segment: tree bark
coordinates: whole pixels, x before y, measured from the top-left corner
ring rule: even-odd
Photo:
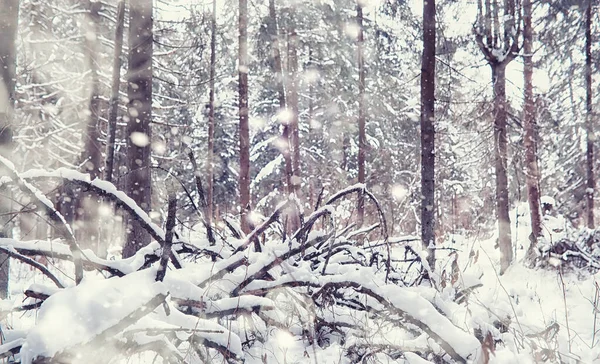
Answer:
[[[587,146],[586,155],[587,177],[586,189],[587,205],[587,226],[591,229],[595,228],[594,213],[594,193],[595,188],[594,165],[594,145],[595,137],[593,128],[592,89],[592,55],[591,51],[592,37],[591,29],[592,25],[592,9],[593,1],[590,0],[586,10],[585,39],[585,55],[586,59],[585,72],[586,100],[586,122]]]
[[[12,136],[13,122],[12,118],[15,101],[16,59],[16,43],[18,20],[19,0],[0,0],[0,8],[2,12],[0,16],[0,135],[0,156],[13,159],[13,143]],[[12,237],[11,214],[11,198],[2,196],[9,193],[4,188],[0,186],[0,237]],[[9,255],[3,252],[0,255],[0,299],[8,299],[9,271]],[[0,175],[7,175],[1,166]]]
[[[248,98],[248,56],[247,33],[248,14],[247,13],[247,0],[239,0],[239,17],[238,21],[239,37],[238,61],[239,83],[238,89],[239,93],[239,131],[240,153],[240,166],[239,181],[240,195],[241,225],[242,231],[247,234],[251,230],[249,225],[248,216],[250,209],[250,175],[249,171],[250,165],[249,151]]]
[[[365,86],[365,79],[366,71],[364,65],[364,53],[363,49],[364,45],[363,15],[363,11],[359,0],[357,3],[357,11],[358,37],[357,48],[358,80],[358,129],[359,133],[358,152],[358,183],[365,184],[365,179],[366,133],[365,127],[366,121]],[[359,192],[357,210],[357,227],[362,227],[364,220],[364,194]]]
[[[495,168],[496,178],[496,193],[497,213],[499,232],[499,246],[501,254],[501,273],[504,273],[511,263],[513,258],[511,239],[511,231],[509,213],[509,198],[507,168],[507,131],[506,118],[507,120],[506,83],[506,64],[499,64],[492,67],[494,91],[494,103],[493,107],[494,121]]]
[[[108,125],[105,168],[104,175],[104,179],[109,182],[113,182],[115,144],[117,124],[118,106],[120,85],[121,73],[121,59],[123,43],[124,23],[125,5],[125,1],[121,0],[118,4],[117,11],[117,19],[115,37],[115,44],[113,62],[113,71],[111,85],[111,98],[109,108]]]
[[[159,268],[157,272],[156,281],[160,281],[162,282],[165,276],[169,259],[172,253],[171,254],[173,240],[175,223],[176,218],[177,200],[176,192],[174,187],[170,186],[168,188],[168,206],[166,223],[165,230],[165,241],[162,248],[162,252],[159,264]]]
[[[496,1],[492,4],[489,0],[485,0],[485,12],[482,1],[478,0],[478,15],[475,29],[475,36],[478,46],[491,68],[494,94],[493,108],[494,128],[494,146],[496,185],[496,211],[498,220],[499,238],[499,246],[501,253],[501,265],[500,274],[503,274],[510,265],[513,257],[511,238],[511,230],[509,214],[509,200],[507,166],[508,159],[507,148],[507,128],[506,67],[517,55],[519,50],[518,41],[520,30],[515,24],[515,20],[519,14],[521,8],[517,8],[514,0],[504,0],[501,5]],[[502,22],[500,20],[500,13],[503,7]]]
[[[293,175],[291,179],[291,183],[294,192],[298,197],[301,183],[300,172],[300,152],[299,129],[299,109],[298,104],[297,81],[298,64],[297,47],[298,37],[295,28],[295,17],[294,10],[290,8],[290,12],[288,20],[289,24],[288,35],[288,91],[287,104],[292,114],[291,127],[291,137],[290,141],[292,149],[292,157]]]
[[[150,157],[151,149],[150,145],[151,135],[152,103],[153,12],[152,0],[132,0],[130,4],[129,19],[129,68],[127,77],[128,81],[128,94],[129,102],[127,106],[129,117],[127,125],[127,162],[128,172],[126,189],[131,198],[147,213],[151,208],[151,161]],[[150,243],[150,237],[137,221],[128,219],[127,236],[123,253],[123,257],[131,257],[137,250]]]
[[[278,28],[276,10],[274,0],[269,0],[269,15],[270,19],[269,26],[269,33],[271,37],[271,43],[273,62],[273,71],[275,75],[276,87],[278,95],[279,108],[279,112],[284,112],[286,109],[286,102],[282,62],[280,50]],[[290,136],[290,128],[289,121],[285,120],[280,120],[283,126],[282,136],[284,145],[282,153],[285,164],[285,179],[288,195],[293,192],[292,180],[293,170],[291,155]]]
[[[420,120],[421,134],[421,193],[422,197],[421,206],[421,235],[423,248],[427,250],[427,260],[432,270],[435,266],[435,185],[435,102],[435,55],[436,37],[435,0],[428,0],[423,3],[423,49],[421,73],[421,116]]]
[[[535,110],[532,79],[533,73],[533,39],[532,16],[532,9],[531,0],[523,0],[524,19],[524,41],[523,45],[524,57],[524,113],[523,117],[524,131],[524,141],[526,172],[526,180],[532,232],[532,237],[529,252],[533,251],[542,232],[541,227],[540,195],[539,184],[539,171],[536,153],[536,127]]]
[[[211,36],[210,47],[211,51],[210,58],[209,93],[209,104],[208,127],[208,149],[206,167],[207,177],[206,216],[205,218],[210,230],[212,225],[213,215],[213,205],[214,173],[213,169],[214,157],[214,141],[215,119],[215,83],[216,61],[216,0],[213,0],[212,8],[211,27]]]
[[[90,179],[101,178],[101,168],[103,164],[102,149],[100,138],[99,122],[103,111],[103,103],[100,97],[100,85],[98,63],[98,43],[97,39],[99,32],[100,13],[102,2],[88,1],[86,5],[87,9],[86,24],[87,32],[94,35],[94,37],[85,37],[88,65],[91,76],[91,93],[89,103],[89,116],[85,133],[85,146],[81,158],[84,173],[89,173]],[[100,247],[99,215],[98,211],[100,204],[98,197],[81,190],[76,189],[72,198],[75,205],[75,220],[73,225],[78,240],[86,242],[82,247],[91,249],[99,256],[103,256],[104,247]]]

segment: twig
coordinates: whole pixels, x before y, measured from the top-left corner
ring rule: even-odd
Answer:
[[[203,208],[204,212],[204,217],[203,222],[206,228],[207,232],[207,237],[211,245],[214,245],[216,242],[210,223],[211,217],[208,216],[210,210],[208,207],[207,202],[205,196],[204,189],[202,185],[202,182],[195,157],[193,152],[190,148],[188,152],[188,157],[192,164],[195,182],[197,191],[199,195],[200,204]]]
[[[566,291],[564,281],[563,279],[562,268],[558,270],[558,275],[559,275],[562,287],[563,299],[564,306],[565,312],[566,327],[567,331],[569,348],[569,352],[573,351],[572,350],[572,346],[571,335],[569,326],[568,309],[566,295]]]

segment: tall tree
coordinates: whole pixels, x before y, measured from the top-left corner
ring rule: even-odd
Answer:
[[[153,9],[152,0],[131,0],[129,14],[129,67],[127,76],[129,101],[127,107],[129,119],[127,125],[127,162],[128,172],[126,189],[131,198],[143,209],[148,212],[151,208],[151,165],[150,152],[152,105],[152,68],[153,46]],[[132,256],[138,250],[150,242],[150,236],[135,219],[129,219],[127,229],[127,235],[123,253],[124,257]]]
[[[509,209],[509,199],[507,166],[508,162],[507,139],[507,111],[506,88],[506,67],[517,55],[519,50],[518,41],[520,27],[516,19],[520,10],[516,6],[515,0],[509,0],[497,1],[485,0],[485,7],[482,0],[478,0],[478,18],[474,29],[477,43],[492,71],[493,92],[494,142],[495,169],[496,181],[496,212],[498,221],[499,237],[499,246],[501,254],[501,265],[500,274],[504,273],[511,263],[513,258]]]
[[[524,112],[523,116],[525,160],[526,168],[526,180],[532,232],[531,239],[530,252],[532,252],[542,231],[541,226],[540,196],[539,183],[539,171],[536,153],[536,130],[535,109],[532,78],[533,74],[533,37],[532,14],[532,7],[531,0],[523,0],[523,19],[524,23],[523,32],[524,38],[523,42],[524,62]]]
[[[363,184],[365,183],[366,134],[365,125],[366,121],[365,86],[365,77],[366,71],[364,65],[364,40],[363,17],[363,10],[359,0],[356,7],[357,13],[356,17],[357,19],[358,30],[357,51],[358,76],[358,130],[359,134],[358,143],[358,183]],[[364,194],[360,192],[358,199],[358,204],[357,209],[358,219],[357,224],[359,227],[363,225],[364,217]]]
[[[118,4],[117,11],[117,20],[115,35],[115,46],[114,50],[112,75],[111,86],[111,97],[109,106],[108,125],[105,168],[104,173],[104,180],[112,182],[113,178],[115,146],[117,124],[118,106],[119,95],[121,75],[121,60],[123,41],[124,25],[125,1],[121,0]]]
[[[0,155],[9,158],[13,157],[12,122],[12,116],[15,99],[16,57],[16,48],[15,44],[17,33],[19,2],[18,0],[0,0],[0,9],[3,9],[0,15]],[[0,193],[0,237],[11,237],[10,210],[11,202],[9,198],[3,197],[6,192]],[[6,299],[8,295],[9,271],[9,256],[3,253],[0,256],[0,299]],[[0,175],[6,175],[1,169],[0,167]]]
[[[90,72],[91,90],[89,102],[89,115],[85,131],[84,149],[81,156],[81,163],[85,172],[89,174],[91,179],[100,178],[103,164],[102,149],[100,138],[99,120],[103,112],[103,102],[101,96],[99,72],[99,33],[100,13],[102,6],[101,1],[91,1],[87,1],[85,49],[87,61]],[[99,204],[97,195],[87,193],[78,188],[75,192],[75,225],[77,234],[81,241],[85,241],[86,247],[92,249],[96,254],[103,255],[105,248],[100,247],[98,223],[97,224]]]
[[[428,0],[423,2],[423,49],[421,71],[421,116],[420,121],[421,135],[421,235],[423,247],[427,249],[428,255],[427,259],[431,269],[434,269],[435,261],[435,163],[435,116],[434,112],[435,106],[435,55],[436,39],[435,0]]]
[[[286,97],[285,92],[283,70],[280,47],[276,9],[274,0],[269,0],[269,32],[271,39],[271,46],[273,62],[273,71],[275,75],[275,80],[278,98],[280,116],[285,113],[286,107]],[[282,134],[283,142],[283,148],[282,153],[285,163],[285,178],[288,195],[293,192],[292,178],[293,174],[290,140],[290,122],[285,118],[279,121],[283,124],[283,130]]]
[[[594,145],[595,137],[593,127],[592,90],[592,54],[591,50],[592,38],[592,12],[593,0],[589,0],[585,16],[585,76],[586,98],[586,131],[587,139],[586,148],[587,146],[586,155],[587,177],[586,189],[587,211],[587,226],[591,229],[595,228],[594,215],[594,192],[595,188],[594,165]]]
[[[248,116],[249,112],[248,105],[248,54],[247,33],[248,17],[247,0],[239,0],[238,35],[239,33],[238,65],[239,83],[238,87],[239,97],[238,103],[239,123],[240,164],[239,173],[240,206],[241,212],[241,228],[244,233],[250,233],[250,228],[248,219],[248,215],[250,208],[250,175],[249,171],[250,165],[249,138],[249,131]]]
[[[293,174],[291,181],[294,193],[298,195],[301,182],[300,173],[300,151],[299,128],[298,85],[298,57],[297,50],[298,36],[296,30],[296,21],[295,10],[292,5],[289,10],[288,19],[288,69],[287,105],[291,114],[291,136],[290,141],[292,152],[292,164]]]
[[[209,89],[209,104],[208,127],[208,149],[206,165],[207,174],[206,213],[206,219],[209,229],[212,224],[213,214],[213,193],[214,173],[213,169],[214,157],[214,141],[215,119],[215,83],[216,61],[216,33],[217,29],[216,22],[216,0],[213,0],[211,17],[210,64]]]

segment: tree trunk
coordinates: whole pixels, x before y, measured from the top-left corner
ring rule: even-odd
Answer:
[[[365,117],[366,112],[365,95],[365,73],[363,47],[364,46],[363,21],[363,11],[359,0],[357,3],[357,21],[359,33],[358,32],[357,52],[358,74],[359,74],[358,83],[358,129],[359,133],[358,152],[358,183],[365,184],[365,167],[366,145]],[[363,225],[364,219],[364,193],[359,193],[358,199],[357,212],[358,216],[357,221],[357,225],[359,228]]]
[[[206,166],[207,172],[207,197],[206,202],[207,206],[206,211],[206,217],[205,217],[210,230],[212,228],[214,195],[213,193],[214,177],[213,167],[214,159],[214,141],[215,119],[215,83],[216,61],[216,0],[213,0],[211,23],[211,41],[210,46],[211,52],[210,56],[209,97],[208,133],[208,149]]]
[[[85,37],[88,64],[91,76],[91,93],[89,103],[90,112],[85,134],[85,147],[81,157],[83,164],[83,173],[89,173],[90,179],[101,178],[101,169],[103,162],[100,138],[99,122],[103,109],[103,103],[100,97],[100,82],[98,74],[98,41],[90,37]],[[100,206],[99,197],[81,190],[81,188],[77,188],[74,195],[75,211],[75,221],[73,225],[78,239],[85,242],[81,247],[92,249],[97,255],[101,256],[104,249],[99,246],[99,237],[98,210]],[[87,1],[87,31],[97,38],[100,19],[101,2]]]
[[[15,99],[16,57],[16,43],[18,20],[19,0],[0,0],[0,8],[3,12],[0,16],[0,155],[10,159],[15,158],[12,152],[13,146],[12,134],[13,124],[12,116]],[[2,197],[9,192],[0,186],[0,237],[12,237],[12,225],[10,222],[12,205],[10,197]],[[0,299],[8,299],[9,273],[9,255],[0,252]],[[3,171],[0,167],[0,175],[8,175]]]
[[[108,124],[105,168],[104,175],[104,179],[109,182],[113,182],[114,159],[118,109],[121,72],[121,60],[123,41],[124,25],[125,1],[121,0],[118,4],[117,13],[117,19],[115,37],[115,43],[113,63],[113,71],[111,85],[111,98],[109,108]]]
[[[592,9],[593,1],[590,0],[586,10],[585,49],[586,62],[585,71],[586,99],[586,123],[587,145],[586,155],[587,175],[586,191],[587,203],[587,226],[591,229],[595,228],[594,213],[594,192],[595,188],[594,165],[594,143],[595,137],[593,129],[592,89],[592,55],[591,51],[592,37],[591,31],[592,23]]]
[[[420,121],[421,133],[421,188],[422,192],[421,213],[421,235],[423,247],[427,250],[428,256],[427,260],[432,270],[435,266],[435,196],[434,192],[435,172],[435,128],[434,124],[435,92],[435,57],[436,35],[435,10],[435,0],[430,0],[423,3],[423,49],[421,73],[421,117]]]
[[[506,68],[505,64],[492,65],[494,93],[494,103],[493,107],[494,121],[495,168],[496,178],[496,193],[497,213],[499,232],[499,246],[501,254],[501,274],[504,273],[511,263],[513,258],[511,239],[511,230],[509,214],[509,198],[507,168],[507,128],[506,76],[505,72]]]
[[[524,55],[524,113],[523,117],[524,131],[524,141],[526,172],[526,180],[532,230],[532,238],[529,252],[533,251],[542,232],[541,227],[540,195],[539,184],[539,172],[536,153],[536,130],[535,109],[532,80],[533,72],[533,46],[532,11],[531,0],[523,0],[524,19],[524,41],[523,45]]]
[[[152,106],[152,85],[153,29],[153,8],[151,0],[132,0],[130,4],[129,19],[129,68],[127,77],[128,81],[128,94],[129,102],[127,106],[129,117],[127,125],[127,162],[128,172],[126,189],[130,197],[147,213],[151,208],[151,164],[150,153]],[[128,219],[127,236],[123,253],[123,257],[130,257],[142,247],[150,243],[150,237],[144,230],[136,219]]]
[[[250,175],[249,170],[250,166],[249,153],[248,96],[248,67],[247,24],[248,20],[247,11],[247,0],[239,0],[239,51],[238,60],[239,84],[238,88],[239,94],[239,127],[240,149],[240,168],[239,181],[240,195],[241,225],[242,231],[246,234],[250,232],[250,228],[248,218],[248,214],[250,210],[250,193],[249,189],[250,181]]]
[[[276,88],[278,93],[279,111],[280,113],[286,111],[286,101],[283,77],[283,70],[280,50],[279,45],[279,39],[276,10],[274,0],[269,0],[269,15],[270,19],[269,26],[269,33],[271,37],[271,45],[273,61],[273,71],[275,75]],[[293,170],[291,155],[290,138],[289,139],[290,129],[289,120],[279,120],[283,125],[282,137],[284,142],[284,147],[282,153],[285,163],[285,179],[288,195],[293,192],[292,180]]]
[[[291,181],[295,194],[299,196],[301,182],[300,173],[300,153],[299,130],[299,113],[297,87],[298,58],[297,53],[297,47],[298,37],[295,28],[295,23],[294,10],[290,8],[288,36],[288,93],[287,104],[292,114],[291,127],[291,135],[292,157],[293,175]]]
[[[515,0],[505,0],[501,3],[485,1],[485,10],[482,1],[478,0],[478,9],[477,22],[475,28],[475,38],[479,47],[491,68],[492,72],[494,95],[493,113],[494,117],[494,144],[496,187],[496,211],[498,220],[499,236],[499,245],[501,253],[501,265],[500,274],[504,273],[509,266],[512,260],[511,225],[510,227],[507,164],[507,120],[506,77],[505,73],[506,67],[517,55],[519,50],[518,40],[520,35],[519,28],[515,26],[515,21],[520,15],[520,7],[516,6]],[[503,15],[499,14],[503,9]]]

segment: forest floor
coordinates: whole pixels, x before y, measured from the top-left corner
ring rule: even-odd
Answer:
[[[458,310],[448,305],[443,313],[456,325],[463,328],[483,327],[494,321],[501,323],[490,329],[498,343],[490,355],[489,363],[535,363],[543,361],[569,363],[600,363],[600,349],[598,308],[600,297],[600,274],[584,269],[562,269],[560,262],[548,268],[529,269],[524,266],[524,256],[529,244],[529,218],[526,206],[521,205],[517,219],[517,210],[512,210],[513,242],[516,249],[516,260],[503,276],[499,275],[499,251],[495,246],[497,237],[482,234],[454,235],[448,237],[438,252],[438,270],[442,277],[452,274],[452,262],[456,261],[460,270],[458,286],[467,287],[477,286]],[[266,351],[270,363],[302,363],[308,361],[316,363],[344,363],[344,348],[338,343],[332,343],[329,347],[316,350],[301,340],[282,330],[276,330],[263,344],[247,351],[246,363],[262,363]],[[27,265],[16,263],[11,266],[11,287],[12,301],[17,304],[25,300],[23,292],[33,284],[52,285],[47,279],[34,271]],[[2,321],[10,330],[3,338],[4,342],[12,341],[10,336],[23,336],[23,331],[35,325],[37,316],[36,309],[25,313],[12,313]],[[559,227],[565,220],[550,217],[546,220],[547,238],[558,239],[567,233]],[[403,358],[393,360],[383,355],[375,356],[380,362],[395,363],[430,363],[413,354],[408,354]],[[440,297],[453,295],[452,287],[437,287]],[[61,266],[53,266],[51,270],[60,270]]]

